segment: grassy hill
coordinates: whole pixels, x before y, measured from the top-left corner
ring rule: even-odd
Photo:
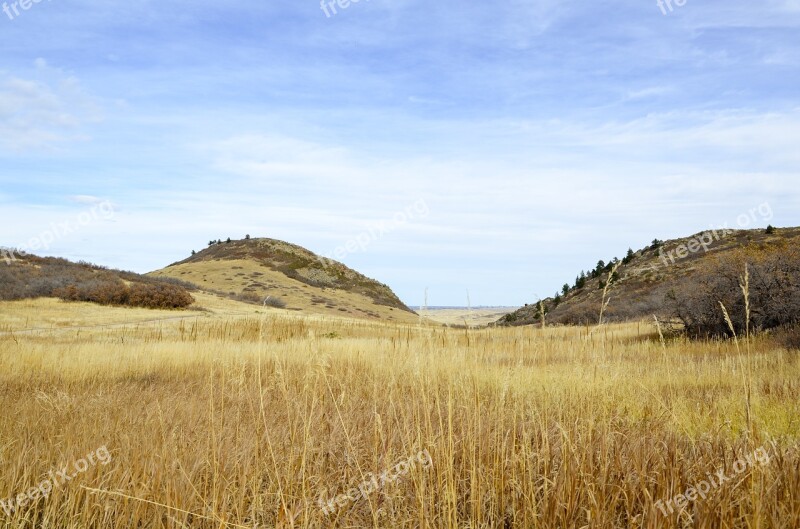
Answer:
[[[675,317],[682,299],[691,300],[700,293],[708,294],[708,285],[716,281],[721,273],[720,264],[740,260],[735,277],[727,278],[735,283],[745,267],[741,252],[782,254],[793,263],[793,271],[798,266],[796,253],[800,245],[800,227],[770,230],[723,230],[703,232],[685,238],[667,241],[656,241],[650,246],[635,252],[631,251],[620,260],[615,258],[607,263],[601,262],[588,272],[577,271],[579,276],[569,283],[570,287],[566,293],[543,300],[546,322],[560,324],[589,324],[598,322],[604,293],[609,304],[603,315],[603,321],[629,321],[656,316],[667,320]],[[535,302],[501,318],[497,323],[501,325],[526,325],[541,322],[539,302]],[[785,269],[781,273],[790,275],[787,279],[795,288],[799,278]],[[718,300],[710,299],[712,311],[718,309]],[[613,279],[606,289],[612,270],[618,265]]]
[[[270,305],[314,313],[372,319],[383,319],[404,322],[418,321],[418,317],[388,287],[353,270],[340,263],[323,258],[299,246],[273,239],[259,238],[216,243],[184,260],[149,274],[154,277],[170,277],[190,282],[205,290],[215,291],[261,304],[265,299]]]

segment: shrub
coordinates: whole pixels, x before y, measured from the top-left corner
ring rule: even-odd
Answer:
[[[269,296],[263,301],[263,305],[268,307],[279,308],[281,309],[286,308],[287,304],[282,299],[271,297],[273,296]]]
[[[246,303],[256,304],[260,305],[262,302],[262,297],[254,292],[250,292],[246,291],[238,294],[234,292],[231,293],[227,296],[234,300]]]
[[[119,280],[117,281],[91,282],[80,285],[69,285],[54,291],[54,295],[65,301],[74,302],[91,302],[103,305],[126,306],[156,309],[171,309],[184,308],[194,303],[194,298],[183,288],[168,284],[153,284],[135,283],[130,286]]]
[[[679,292],[670,292],[667,297],[674,316],[679,319],[688,333],[694,337],[717,336],[731,336],[731,331],[724,317],[720,302],[726,307],[737,335],[744,335],[748,326],[744,297],[741,286],[744,281],[745,266],[749,276],[750,317],[749,328],[756,331],[800,323],[800,249],[787,245],[784,241],[768,246],[751,245],[730,256],[705,266],[692,288]]]
[[[189,306],[194,302],[194,298],[184,289],[178,286],[167,284],[133,284],[128,289],[128,300],[126,304],[131,306],[149,308],[171,309],[184,308]]]
[[[137,294],[135,301],[143,306],[174,308],[187,306],[194,301],[186,290],[195,287],[189,283],[179,280],[155,278],[122,271],[111,270],[85,262],[73,263],[63,259],[53,258],[45,258],[29,255],[12,266],[0,266],[0,300],[14,300],[44,297],[57,297],[67,301],[83,301],[109,305],[131,305],[131,294]],[[135,288],[126,286],[132,284]]]

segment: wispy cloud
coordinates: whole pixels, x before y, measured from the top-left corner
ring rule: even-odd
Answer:
[[[40,148],[50,149],[69,141],[84,140],[89,138],[81,128],[85,123],[96,121],[100,118],[97,105],[84,91],[76,78],[58,69],[51,68],[44,59],[37,58],[30,78],[21,78],[8,73],[0,73],[0,148],[16,151],[24,151]]]

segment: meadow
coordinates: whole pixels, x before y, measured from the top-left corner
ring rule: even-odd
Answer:
[[[429,323],[385,323],[260,308],[202,298],[208,308],[194,313],[111,308],[43,300],[0,302],[0,528],[357,528],[800,528],[799,354],[775,344],[767,335],[734,341],[692,341],[679,336],[663,336],[650,322],[580,327],[453,329]],[[86,465],[75,464],[91,453],[110,456]],[[81,470],[65,480],[52,479],[64,468]]]

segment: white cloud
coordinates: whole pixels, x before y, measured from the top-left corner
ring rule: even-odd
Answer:
[[[39,149],[50,150],[71,141],[87,140],[87,136],[83,126],[87,123],[99,121],[99,110],[94,100],[85,93],[77,79],[61,70],[50,67],[44,59],[39,58],[34,61],[35,68],[30,78],[22,78],[4,73],[0,75],[0,149],[15,152],[21,152]]]
[[[102,198],[90,195],[75,195],[68,197],[70,201],[80,204],[94,205],[104,202]]]

